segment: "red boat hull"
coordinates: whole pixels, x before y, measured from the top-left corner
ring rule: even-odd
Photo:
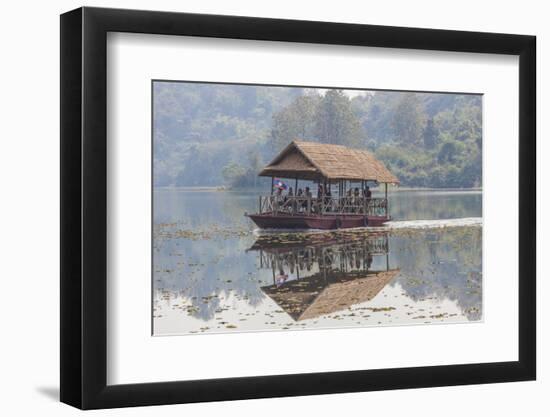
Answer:
[[[256,225],[262,229],[320,229],[325,230],[364,227],[379,227],[391,219],[389,217],[381,216],[367,216],[359,214],[310,215],[273,215],[270,213],[257,214],[247,215]]]

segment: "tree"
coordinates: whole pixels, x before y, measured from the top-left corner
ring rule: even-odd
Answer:
[[[451,164],[459,161],[461,154],[464,150],[464,145],[457,141],[453,140],[449,140],[443,144],[438,152],[437,158],[439,163],[446,163]]]
[[[392,123],[392,127],[393,133],[397,142],[403,145],[410,146],[418,146],[421,142],[422,135],[425,121],[425,114],[421,104],[416,94],[412,93],[405,93],[395,108]]]
[[[360,143],[362,134],[364,133],[358,119],[353,110],[349,97],[341,90],[329,90],[324,96],[321,101],[315,119],[315,130],[316,136],[320,142],[324,143],[337,144],[352,146],[356,146]]]
[[[259,185],[264,180],[256,177],[264,162],[269,160],[290,142],[297,139],[339,144],[371,150],[406,186],[448,187],[453,186],[468,187],[481,185],[482,149],[482,99],[480,95],[370,91],[350,97],[346,91],[297,88],[214,84],[155,82],[153,86],[153,128],[154,186],[213,186],[225,183],[235,187]]]
[[[424,140],[424,147],[429,150],[435,149],[434,148],[437,142],[438,137],[437,139],[438,134],[434,124],[433,118],[429,118],[427,122],[426,127],[424,130],[423,138]]]
[[[314,122],[320,100],[320,96],[314,92],[298,97],[286,107],[274,114],[271,132],[271,140],[273,153],[277,153],[289,143],[295,139],[314,140]]]
[[[263,166],[263,162],[260,153],[256,150],[251,150],[248,155],[248,159],[249,165],[247,172],[247,176],[249,177],[249,183],[250,181],[255,188],[257,186],[258,174]]]
[[[246,169],[235,162],[231,162],[222,169],[222,174],[225,180],[230,184],[234,184],[238,179],[246,174]]]

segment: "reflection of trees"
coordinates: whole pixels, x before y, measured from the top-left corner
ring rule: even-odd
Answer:
[[[348,276],[360,277],[363,271],[386,269],[384,252],[389,248],[389,268],[398,268],[402,271],[391,284],[398,282],[406,295],[414,300],[433,299],[455,301],[469,320],[479,320],[482,313],[481,228],[452,228],[440,230],[421,230],[393,232],[391,236],[367,240],[364,235],[324,233],[315,234],[308,240],[298,234],[287,236],[280,234],[269,236],[252,244],[253,237],[205,239],[201,240],[167,239],[156,241],[154,257],[154,287],[159,300],[164,291],[185,299],[187,305],[192,306],[192,316],[210,321],[224,304],[220,298],[230,294],[247,302],[251,306],[259,306],[265,297],[261,287],[279,284],[276,278],[289,280],[323,276],[329,280],[336,277],[341,281]],[[245,251],[252,245],[253,252]]]
[[[391,193],[389,197],[389,202],[391,209],[392,218],[399,220],[438,219],[445,219],[471,217],[481,217],[481,211],[482,193],[424,192],[420,191],[418,192],[401,192]]]
[[[255,257],[243,255],[249,241],[241,238],[229,238],[227,239],[207,239],[201,240],[173,239],[165,240],[160,250],[154,254],[154,286],[157,297],[167,290],[170,294],[182,297],[194,317],[206,320],[212,319],[221,305],[220,297],[226,297],[230,294],[238,298],[245,298],[252,307],[258,305],[264,297],[258,286],[257,269]],[[255,279],[249,279],[252,275]]]
[[[205,321],[213,318],[224,304],[221,298],[230,294],[247,302],[251,306],[259,306],[266,296],[261,287],[280,285],[285,279],[289,281],[311,277],[342,282],[349,277],[364,277],[364,271],[371,271],[400,268],[401,272],[390,284],[399,283],[406,295],[414,300],[433,299],[440,301],[448,299],[456,303],[469,320],[480,320],[482,312],[481,227],[434,230],[395,231],[389,236],[375,237],[357,233],[318,233],[309,235],[293,234],[277,234],[264,237],[253,243],[252,236],[195,240],[183,239],[164,239],[155,241],[154,265],[154,285],[156,296],[160,301],[164,292],[180,297],[192,308],[192,315]],[[384,261],[389,246],[389,265]]]
[[[233,227],[246,225],[246,219],[243,215],[246,211],[251,212],[257,209],[257,193],[230,192],[224,191],[188,191],[176,189],[155,190],[154,197],[154,224],[171,223],[177,223],[189,229],[200,230],[214,226]]]
[[[477,227],[464,227],[439,230],[419,231],[403,233],[393,236],[391,240],[391,263],[397,262],[401,269],[401,274],[397,281],[402,287],[407,295],[415,300],[434,298],[440,301],[446,299],[455,301],[469,320],[480,320],[482,313],[482,267],[481,263],[482,255],[482,229]]]
[[[254,257],[243,255],[246,248],[251,244],[246,236],[239,237],[237,232],[246,224],[243,212],[252,211],[256,202],[256,194],[240,194],[229,192],[218,192],[184,191],[176,189],[167,189],[154,192],[154,287],[159,299],[162,291],[169,291],[172,296],[176,295],[183,298],[195,317],[207,320],[212,319],[221,305],[220,297],[225,297],[231,294],[237,297],[246,298],[248,303],[253,306],[258,305],[264,297],[258,287],[247,277],[254,276],[257,283],[257,269]],[[195,238],[162,236],[157,230],[176,232],[180,229],[191,234],[205,231],[205,235]]]
[[[438,301],[449,300],[456,302],[464,315],[470,320],[479,320],[482,314],[481,235],[481,228],[475,227],[400,231],[393,231],[389,239],[390,260],[386,268],[399,268],[401,271],[397,280],[407,296],[416,301],[434,299]],[[388,252],[388,235],[377,238],[372,236],[349,233],[336,234],[328,233],[312,235],[317,241],[293,241],[291,237],[272,237],[264,244],[256,242],[253,247],[259,250],[260,266],[272,269],[273,285],[277,285],[291,280],[322,275],[329,279],[345,276],[355,272],[370,270],[374,255]],[[328,240],[323,243],[323,236],[328,236]]]
[[[222,201],[223,201],[221,209],[222,209],[226,216],[243,225],[247,224],[247,220],[244,216],[245,212],[251,213],[257,211],[258,195],[257,191],[244,192],[246,191],[230,192],[221,193],[225,195]]]
[[[259,251],[246,252],[248,248],[259,249],[262,244],[271,251],[295,247],[298,255],[291,259],[282,258],[275,262],[277,275],[281,261],[286,274],[295,275],[299,267],[302,278],[320,271],[352,271],[364,268],[367,259],[358,252],[366,237],[372,234],[345,231],[309,234],[294,233],[288,234],[280,233],[263,237],[256,242],[251,235],[234,233],[224,234],[224,230],[241,230],[244,211],[251,211],[257,207],[257,193],[215,192],[183,192],[179,190],[162,190],[155,193],[154,217],[156,230],[163,224],[162,229],[185,229],[191,231],[207,231],[208,236],[195,238],[156,236],[153,243],[154,259],[153,283],[157,298],[162,302],[162,290],[185,299],[185,303],[193,306],[193,316],[207,320],[212,319],[223,302],[219,299],[230,294],[245,300],[250,306],[258,306],[266,298],[260,287],[273,283],[272,264],[260,264]],[[408,232],[392,232],[389,238],[390,268],[401,268],[400,276],[392,282],[399,282],[406,294],[415,300],[433,297],[439,300],[449,299],[455,301],[470,320],[478,320],[481,316],[481,228],[449,228],[440,230],[416,230]],[[435,193],[415,193],[401,192],[391,194],[392,201],[391,210],[395,218],[419,218],[432,219],[479,215],[482,194]],[[383,267],[375,255],[370,270]],[[209,298],[204,303],[203,297],[218,296]],[[321,245],[325,248],[321,255]]]

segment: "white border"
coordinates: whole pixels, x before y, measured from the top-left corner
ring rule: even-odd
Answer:
[[[517,360],[518,267],[518,59],[514,56],[418,51],[269,42],[195,38],[116,33],[108,36],[108,381],[112,384],[345,370]],[[151,286],[150,274],[151,164],[151,79],[168,79],[298,85],[329,86],[434,91],[483,92],[484,156],[484,240],[483,244],[484,322],[476,324],[315,330],[300,332],[269,332],[182,337],[151,337],[150,314]]]

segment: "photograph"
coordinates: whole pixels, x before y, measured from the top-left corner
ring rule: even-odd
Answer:
[[[550,344],[550,305],[543,298],[550,290],[550,262],[544,262],[550,246],[550,164],[543,163],[550,154],[550,119],[540,116],[542,99],[550,110],[550,82],[540,82],[550,70],[550,23],[543,2],[531,0],[503,4],[494,0],[444,3],[433,0],[378,2],[207,0],[100,0],[29,1],[4,3],[2,33],[3,162],[3,315],[1,416],[80,416],[89,409],[92,417],[182,417],[327,417],[363,413],[405,417],[543,416],[549,408],[550,362],[543,357]]]
[[[353,87],[270,85],[175,80],[151,80],[152,165],[152,336],[168,336],[408,325],[440,325],[483,322],[482,213],[483,187],[483,95],[476,92],[443,92],[384,90]]]

